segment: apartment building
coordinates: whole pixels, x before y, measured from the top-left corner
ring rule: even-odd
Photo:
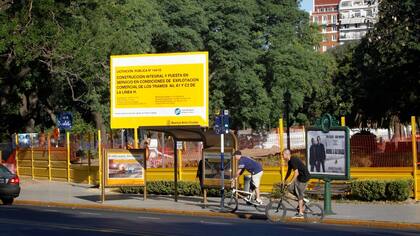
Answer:
[[[360,40],[361,38],[365,36],[369,29],[373,28],[373,25],[377,22],[378,18],[378,10],[379,0],[341,0],[339,4],[339,20],[340,24],[339,33],[339,37],[340,45],[350,41]]]
[[[339,44],[339,6],[340,0],[313,0],[313,10],[311,14],[311,21],[319,26],[319,30],[322,35],[322,41],[319,46],[318,50],[321,52],[325,52],[330,48],[332,48]]]
[[[380,0],[313,0],[313,10],[311,13],[311,21],[319,26],[319,31],[322,36],[322,41],[317,49],[318,51],[323,52],[340,44],[343,44],[347,42],[358,40],[365,36],[369,29],[371,29],[378,20],[378,7]]]

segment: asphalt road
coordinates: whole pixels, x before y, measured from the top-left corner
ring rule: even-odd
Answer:
[[[214,236],[229,235],[289,235],[320,235],[324,236],[331,235],[370,235],[374,236],[385,235],[420,235],[420,231],[363,228],[317,224],[297,223],[275,224],[260,220],[236,219],[224,218],[157,214],[81,209],[24,206],[0,206],[0,235],[11,235],[15,236],[26,235],[69,235],[73,236],[86,235],[148,235],[152,236],[165,235],[197,235],[201,236],[210,235]]]

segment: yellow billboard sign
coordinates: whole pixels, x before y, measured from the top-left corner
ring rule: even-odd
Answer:
[[[154,54],[132,55],[125,55],[111,56],[110,72],[111,106],[111,128],[131,128],[156,126],[195,126],[208,127],[208,52],[191,52],[189,53]]]

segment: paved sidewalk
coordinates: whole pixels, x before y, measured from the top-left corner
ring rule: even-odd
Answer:
[[[112,189],[107,189],[106,200],[103,204],[100,201],[100,190],[89,185],[41,180],[37,180],[21,179],[21,194],[16,200],[16,204],[47,205],[80,208],[97,208],[115,210],[122,210],[143,211],[180,214],[201,215],[230,217],[265,218],[264,213],[257,212],[253,206],[240,205],[238,211],[234,214],[220,212],[220,198],[208,198],[209,202],[205,208],[200,197],[188,197],[180,196],[177,203],[174,201],[173,196],[151,196],[150,194],[145,202],[142,195],[126,194],[122,194],[117,192]],[[326,216],[324,223],[339,224],[345,224],[378,227],[407,228],[415,228],[420,230],[420,203],[407,204],[364,203],[338,203],[334,202],[331,209],[337,214]]]

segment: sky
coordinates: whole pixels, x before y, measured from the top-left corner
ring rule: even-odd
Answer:
[[[300,8],[307,11],[308,12],[312,10],[312,8],[313,0],[302,0],[301,6]]]

